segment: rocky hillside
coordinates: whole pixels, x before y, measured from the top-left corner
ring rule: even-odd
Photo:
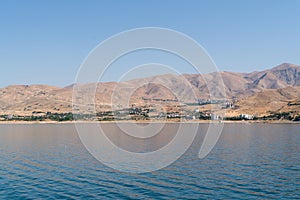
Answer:
[[[245,113],[257,116],[261,116],[268,115],[273,112],[274,113],[292,112],[299,115],[300,113],[300,86],[293,87],[289,86],[289,87],[278,89],[267,89],[257,93],[253,95],[243,99],[237,102],[235,108],[228,110],[227,115],[231,116],[235,116],[242,113]]]
[[[167,104],[190,103],[195,102],[195,99],[207,99],[211,98],[210,94],[216,99],[239,99],[236,108],[229,111],[230,115],[242,113],[253,113],[254,107],[256,114],[261,114],[271,110],[286,110],[295,109],[300,110],[297,106],[292,107],[287,105],[299,102],[300,80],[300,66],[285,63],[271,69],[249,73],[223,72],[220,73],[224,84],[223,88],[217,73],[206,74],[202,75],[196,74],[187,74],[179,76],[171,75],[163,75],[117,83],[116,82],[98,83],[95,99],[96,107],[98,111],[110,109],[112,102],[120,107],[128,105],[128,99],[130,99],[129,104],[135,104],[139,105],[150,104]],[[33,85],[29,86],[19,85],[13,85],[0,89],[0,114],[30,115],[34,112],[50,112],[63,113],[72,111],[72,95],[74,84],[64,88],[42,85]],[[91,85],[87,84],[82,86],[87,92]]]

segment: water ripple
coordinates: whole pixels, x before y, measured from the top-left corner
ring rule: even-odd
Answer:
[[[244,128],[242,124],[226,125],[220,140],[208,157],[199,160],[197,156],[203,137],[201,131],[188,152],[173,164],[161,170],[150,173],[140,174],[131,174],[118,172],[103,165],[93,158],[85,149],[80,142],[72,125],[41,125],[37,127],[33,125],[7,126],[0,126],[0,158],[1,162],[0,173],[0,199],[124,199],[248,199],[267,199],[271,198],[282,199],[300,199],[299,188],[300,179],[299,174],[300,170],[299,125],[277,125],[272,128],[257,124],[249,125]]]

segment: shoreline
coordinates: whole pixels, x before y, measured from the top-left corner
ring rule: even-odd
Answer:
[[[56,121],[0,121],[0,125],[24,125],[31,124],[35,125],[60,124],[78,124],[76,123],[85,124],[94,124],[94,123],[98,124],[102,124],[123,123],[141,123],[145,124],[156,123],[165,123],[169,124],[176,123],[183,123],[187,124],[191,123],[208,124],[212,123],[223,124],[257,124],[259,123],[264,124],[262,123],[269,124],[300,124],[300,121],[277,120],[268,120],[262,121],[264,120],[243,121],[236,121],[232,120],[224,121],[202,120],[184,121],[175,121],[169,120],[165,121],[159,120],[154,121],[142,120],[137,120],[139,121],[133,120],[119,120],[114,121],[60,121],[62,122]]]

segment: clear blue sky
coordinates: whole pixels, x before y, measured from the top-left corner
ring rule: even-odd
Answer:
[[[193,1],[155,0],[118,0],[97,1],[61,0],[36,1],[28,0],[24,1],[2,0],[0,4],[0,59],[1,73],[0,88],[11,84],[35,84],[40,83],[60,86],[64,86],[74,82],[77,71],[83,60],[94,47],[108,37],[128,29],[152,26],[174,29],[190,36],[200,43],[208,52],[221,70],[246,72],[270,68],[283,62],[300,64],[300,19],[299,14],[300,0],[251,0],[247,1],[215,0],[203,1],[197,0]],[[107,80],[115,80],[113,73],[107,75]]]

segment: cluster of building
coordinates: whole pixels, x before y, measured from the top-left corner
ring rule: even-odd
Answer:
[[[241,114],[240,117],[241,119],[252,120],[254,119],[254,115],[245,114]]]

